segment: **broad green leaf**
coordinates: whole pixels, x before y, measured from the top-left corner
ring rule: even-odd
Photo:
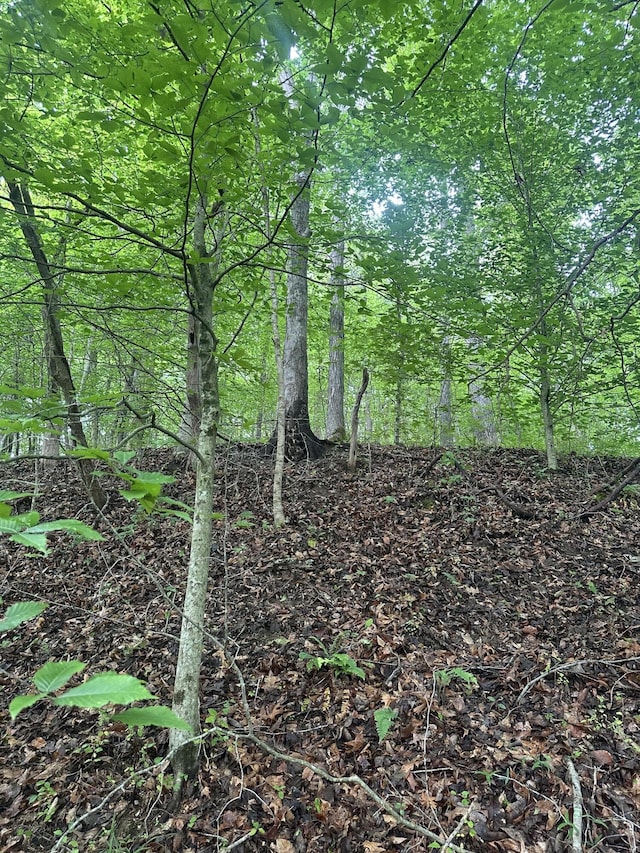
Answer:
[[[118,490],[122,497],[129,501],[137,501],[147,512],[151,513],[156,505],[156,497],[152,496],[145,490]]]
[[[18,696],[11,700],[9,707],[9,712],[12,719],[15,719],[21,711],[33,705],[38,701],[44,697],[38,694],[31,694],[29,695],[24,695]]]
[[[13,629],[24,622],[35,618],[49,606],[45,602],[29,601],[27,602],[18,602],[8,607],[5,614],[4,618],[0,620],[0,631],[7,631]]]
[[[7,490],[0,490],[0,502],[9,501],[20,499],[26,497],[31,497],[35,494],[32,492],[18,492]]]
[[[192,732],[191,726],[173,712],[170,708],[163,706],[149,706],[151,707],[132,708],[124,711],[113,716],[113,719],[121,721],[131,726],[157,726],[167,728],[174,728]]]
[[[140,680],[132,676],[115,673],[104,673],[92,677],[82,684],[65,692],[54,700],[54,705],[73,706],[87,708],[98,708],[108,704],[129,704],[135,701],[153,698],[151,693]]]
[[[109,452],[96,448],[82,447],[78,447],[68,451],[68,455],[74,458],[85,459],[95,459],[108,462],[110,458]]]
[[[28,532],[17,532],[10,536],[11,540],[17,543],[39,551],[43,554],[47,555],[47,542],[46,535],[42,534],[31,534]]]
[[[24,525],[16,520],[15,516],[3,517],[0,513],[0,533],[11,534],[18,533],[24,529]]]
[[[40,514],[36,511],[31,511],[14,516],[15,521],[22,525],[22,528],[32,532],[42,532],[35,529],[35,525],[37,525],[40,519]]]
[[[56,531],[61,530],[66,531],[70,531],[87,540],[102,541],[104,537],[100,533],[90,526],[76,519],[64,519],[59,521],[45,522],[29,528],[28,533],[35,533]]]
[[[86,665],[79,661],[73,660],[74,661],[55,662],[51,661],[42,666],[33,676],[34,683],[39,691],[43,694],[48,694],[64,686],[71,677],[84,669]]]
[[[115,460],[121,465],[127,465],[130,460],[136,455],[135,451],[115,451],[112,455]]]

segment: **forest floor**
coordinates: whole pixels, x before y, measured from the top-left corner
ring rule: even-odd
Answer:
[[[230,734],[210,733],[205,738],[199,779],[171,814],[171,773],[161,762],[169,736],[162,729],[129,730],[103,713],[38,703],[10,721],[6,707],[12,695],[30,692],[30,675],[47,660],[81,659],[88,675],[108,669],[140,676],[163,704],[170,704],[189,540],[189,523],[175,518],[146,517],[118,494],[116,480],[104,479],[112,495],[103,518],[96,518],[65,462],[38,483],[36,505],[44,519],[77,517],[102,530],[103,542],[72,542],[67,535],[53,534],[49,556],[35,557],[12,543],[0,542],[0,594],[4,604],[35,598],[51,605],[39,618],[6,635],[1,643],[0,852],[51,850],[69,825],[88,812],[61,851],[275,851],[279,853],[425,851],[436,848],[421,829],[468,851],[637,851],[640,847],[640,506],[637,490],[627,489],[600,511],[581,517],[622,473],[630,460],[568,457],[557,474],[547,474],[542,456],[532,451],[459,451],[439,457],[434,449],[364,447],[355,476],[345,471],[346,451],[334,449],[318,462],[287,466],[285,487],[288,527],[275,531],[270,520],[272,462],[249,448],[220,450],[214,534],[207,626],[242,672],[255,731],[272,752],[247,739],[237,672],[207,638],[202,681],[202,712]],[[33,469],[22,461],[3,468],[3,488],[34,489]],[[188,502],[193,494],[194,473],[181,469],[166,493]],[[171,451],[153,451],[138,464],[146,470],[169,470]],[[397,714],[380,742],[374,713],[386,707]],[[580,801],[584,814],[580,837],[572,841],[570,828]],[[377,803],[358,782],[336,779],[357,774],[378,796]],[[310,672],[301,652],[326,662]],[[323,779],[299,759],[324,769]]]

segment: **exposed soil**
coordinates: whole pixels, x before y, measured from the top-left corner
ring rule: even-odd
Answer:
[[[579,518],[581,511],[596,505],[630,460],[569,457],[558,474],[547,474],[536,451],[466,451],[440,457],[434,449],[364,448],[356,475],[346,473],[346,451],[334,450],[319,461],[288,466],[285,487],[289,525],[278,532],[270,525],[271,460],[237,446],[220,452],[217,508],[226,518],[214,521],[208,630],[225,642],[244,676],[256,733],[276,749],[320,766],[334,776],[357,775],[406,818],[470,851],[572,851],[571,824],[577,799],[583,800],[582,850],[635,851],[640,848],[640,517],[638,493],[632,485],[600,511]],[[274,851],[278,853],[427,851],[431,842],[395,820],[354,783],[332,783],[241,738],[245,725],[236,674],[207,640],[202,681],[203,723],[210,708],[229,729],[230,737],[207,736],[198,783],[188,790],[176,815],[168,810],[172,780],[161,764],[145,776],[130,778],[133,770],[149,767],[167,751],[166,730],[129,730],[100,713],[38,703],[11,722],[5,707],[12,696],[32,690],[30,675],[47,660],[81,659],[88,675],[108,669],[140,676],[163,704],[170,704],[190,529],[183,520],[143,516],[117,493],[117,482],[104,478],[111,496],[103,518],[97,518],[70,469],[63,462],[37,485],[36,507],[45,520],[75,516],[102,530],[105,541],[73,543],[65,534],[52,534],[50,555],[36,558],[12,543],[0,543],[0,593],[5,605],[33,598],[51,603],[40,617],[5,636],[1,647],[0,852],[50,850],[66,827],[129,778],[105,805],[90,813],[61,849],[87,851]],[[326,658],[342,653],[365,672],[365,679],[329,666],[310,672],[300,652]],[[24,461],[2,469],[3,488],[33,489],[33,469]],[[195,475],[181,468],[166,493],[189,503]],[[146,453],[140,467],[167,471],[176,464],[170,450]],[[380,743],[373,712],[387,706],[398,714]],[[571,761],[580,785],[571,782]]]

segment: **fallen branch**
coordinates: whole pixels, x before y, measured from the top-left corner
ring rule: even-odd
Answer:
[[[491,492],[495,493],[499,500],[512,512],[519,517],[529,520],[535,519],[537,514],[536,509],[530,509],[523,506],[510,500],[502,490],[497,485],[485,485],[480,481],[478,489],[478,494],[485,492]],[[468,482],[475,486],[475,484],[471,476],[461,464],[456,461],[455,468]]]
[[[618,665],[635,661],[640,661],[640,657],[629,657],[609,660],[595,659],[583,659],[571,661],[551,668],[540,674],[525,685],[516,699],[514,707],[520,704],[529,691],[539,682],[551,675],[563,671],[580,668],[586,664],[597,664],[605,666],[610,665]]]
[[[573,791],[573,801],[572,840],[572,847],[573,853],[581,853],[582,849],[582,830],[583,808],[583,800],[579,778],[576,770],[571,758],[567,758],[567,765]]]
[[[287,763],[306,768],[324,780],[333,785],[355,785],[365,792],[369,798],[387,814],[393,818],[396,823],[437,844],[441,847],[446,844],[448,849],[457,853],[469,853],[464,847],[454,844],[449,839],[445,840],[425,827],[405,817],[378,794],[357,775],[353,774],[348,776],[334,776],[323,768],[304,759],[280,751],[252,733],[235,731],[231,733],[226,729],[214,727],[210,732],[218,735],[231,736],[251,741],[262,750],[272,756]]]
[[[594,514],[603,509],[614,500],[623,490],[628,485],[640,476],[640,457],[624,469],[626,474],[617,486],[604,498],[592,507],[582,511],[573,518],[582,519]]]

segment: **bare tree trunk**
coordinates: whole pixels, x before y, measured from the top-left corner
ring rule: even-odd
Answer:
[[[365,367],[363,370],[362,382],[355,401],[354,408],[352,413],[350,446],[348,462],[348,470],[353,473],[356,469],[356,463],[357,441],[359,417],[359,412],[362,400],[367,388],[369,381],[369,372]]]
[[[45,333],[45,342],[47,363],[50,382],[61,391],[67,411],[67,422],[74,444],[87,448],[88,444],[84,431],[75,388],[69,364],[65,354],[62,333],[58,315],[57,281],[47,258],[41,238],[36,226],[35,210],[27,187],[8,181],[10,200],[17,214],[22,232],[34,260],[43,285],[43,301],[42,314]],[[106,504],[106,498],[99,482],[94,475],[94,462],[88,459],[80,459],[77,464],[83,484],[94,504],[100,509]]]
[[[179,436],[186,444],[193,444],[197,442],[202,414],[202,378],[200,374],[199,344],[200,332],[200,320],[193,306],[188,316],[187,345],[186,390],[186,406],[182,414]]]
[[[307,319],[308,313],[308,282],[307,277],[308,255],[310,193],[308,183],[310,177],[306,174],[299,174],[296,180],[298,189],[290,211],[291,224],[294,235],[287,246],[287,307],[284,349],[284,377],[285,431],[286,456],[295,459],[307,458],[314,459],[322,455],[323,444],[312,432],[309,419],[308,394]]]
[[[199,697],[204,625],[211,545],[215,466],[215,452],[219,415],[218,362],[216,355],[217,340],[213,328],[213,311],[214,275],[211,264],[199,264],[190,266],[191,297],[194,314],[199,324],[198,349],[198,367],[202,382],[202,409],[197,442],[196,483],[190,553],[174,689],[173,711],[191,725],[194,734],[200,733],[200,710]],[[171,762],[175,774],[177,795],[185,778],[194,776],[199,766],[199,743],[190,740],[190,733],[172,728],[170,735]],[[206,257],[205,229],[207,224],[206,199],[200,198],[197,206],[194,227],[194,248],[200,257]]]
[[[345,246],[343,240],[332,250],[331,257],[332,274],[331,283],[334,291],[331,302],[330,315],[329,362],[328,388],[327,427],[326,431],[327,439],[332,442],[344,442],[347,437],[346,433],[344,413],[344,297],[345,293],[343,268],[345,259]]]
[[[547,372],[542,366],[541,371],[540,404],[543,423],[546,455],[548,468],[552,471],[558,471],[558,463],[557,454],[555,446],[553,417],[550,406],[551,391],[549,377]]]
[[[437,419],[439,442],[443,447],[452,447],[455,442],[455,438],[453,418],[453,406],[452,381],[450,375],[445,375],[441,381],[440,394],[440,398],[437,411]]]

